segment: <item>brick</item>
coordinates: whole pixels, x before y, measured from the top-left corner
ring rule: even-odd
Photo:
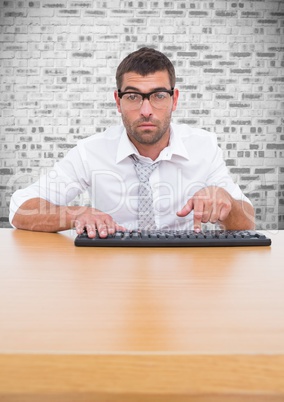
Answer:
[[[74,52],[73,54],[72,52],[72,57],[77,58],[92,58],[93,56],[93,52]]]
[[[250,75],[252,72],[252,70],[250,69],[242,69],[238,68],[240,69],[230,69],[231,74],[246,74]]]
[[[217,74],[222,74],[224,73],[224,69],[212,68],[206,68],[202,71],[204,71],[204,73]]]
[[[232,52],[230,56],[233,57],[241,58],[245,58],[249,57],[250,58],[252,57],[252,53],[250,52]]]
[[[17,18],[22,17],[22,18],[26,16],[26,12],[24,11],[7,11],[2,14],[4,14],[4,18],[8,18],[12,17],[13,18]]]
[[[56,9],[61,8],[65,8],[67,5],[67,0],[56,1],[48,0],[42,0],[42,7],[45,8],[54,8]]]
[[[73,8],[79,8],[81,9],[90,8],[93,6],[93,1],[84,0],[82,1],[74,1],[70,2],[70,7]]]
[[[227,18],[237,17],[237,11],[218,10],[215,13],[216,17],[220,17]]]
[[[274,19],[261,19],[257,20],[257,23],[261,25],[273,25],[278,23],[278,21]]]
[[[185,16],[185,12],[180,10],[167,10],[163,11],[163,13],[164,16],[177,17],[181,17]]]
[[[249,174],[250,172],[250,168],[243,168],[233,167],[235,168],[230,168],[230,172],[233,174]]]
[[[205,17],[209,16],[209,13],[207,11],[203,11],[195,10],[197,11],[193,10],[195,11],[189,11],[189,16],[196,17]]]
[[[264,58],[275,58],[276,54],[271,52],[257,52],[256,55],[257,57]]]
[[[268,144],[266,145],[267,149],[274,149],[278,150],[282,149],[280,150],[284,149],[284,142],[283,144],[279,143],[277,145],[277,143],[275,144]]]

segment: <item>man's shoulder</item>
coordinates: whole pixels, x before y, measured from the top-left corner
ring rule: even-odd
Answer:
[[[196,127],[192,127],[186,124],[172,124],[172,128],[174,135],[178,137],[185,145],[192,146],[196,145],[198,147],[204,145],[202,144],[209,146],[209,144],[216,146],[217,140],[215,133],[204,129]]]
[[[215,136],[214,132],[211,132],[202,128],[194,127],[192,127],[187,124],[172,124],[172,128],[174,133],[178,134],[179,136],[187,138],[188,137],[195,137],[193,136],[202,137],[215,137]]]
[[[79,146],[91,146],[94,142],[94,144],[103,142],[107,142],[115,140],[120,138],[122,134],[124,129],[124,125],[117,125],[115,126],[111,126],[102,132],[95,134],[93,134],[85,138],[78,141],[77,144]]]

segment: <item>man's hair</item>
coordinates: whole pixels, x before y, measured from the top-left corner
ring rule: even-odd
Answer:
[[[130,72],[134,72],[142,76],[144,76],[160,71],[167,71],[168,73],[171,87],[174,88],[176,80],[174,67],[171,61],[162,53],[152,48],[143,47],[136,51],[130,54],[125,58],[122,61],[119,65],[116,72],[116,79],[117,89],[121,89],[124,74]]]

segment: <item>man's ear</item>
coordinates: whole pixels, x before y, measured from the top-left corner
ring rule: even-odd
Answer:
[[[121,113],[120,103],[120,99],[118,95],[118,91],[116,90],[114,93],[114,97],[115,99],[118,112]]]
[[[173,109],[171,110],[175,111],[177,107],[177,104],[179,95],[179,91],[178,89],[174,89],[173,102]]]

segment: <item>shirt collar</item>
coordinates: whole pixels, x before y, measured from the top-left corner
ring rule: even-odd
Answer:
[[[122,132],[118,146],[116,158],[116,162],[117,164],[119,163],[126,158],[133,154],[139,156],[139,152],[138,151],[134,145],[129,139],[126,132],[126,131],[125,127]]]
[[[175,124],[171,124],[170,129],[170,142],[168,146],[163,150],[161,152],[158,158],[159,161],[159,159],[164,160],[171,160],[173,155],[184,158],[188,160],[189,160],[189,155],[187,150],[185,146],[184,145],[181,134],[178,132],[178,128]]]
[[[179,156],[188,160],[189,159],[189,155],[183,143],[182,138],[177,131],[175,125],[171,124],[170,129],[170,142],[168,146],[162,150],[159,156],[156,161],[165,160],[171,160],[173,155]],[[116,162],[117,164],[131,155],[135,154],[138,158],[141,157],[137,149],[134,145],[129,139],[126,132],[126,130],[124,127],[118,146],[116,158]]]

